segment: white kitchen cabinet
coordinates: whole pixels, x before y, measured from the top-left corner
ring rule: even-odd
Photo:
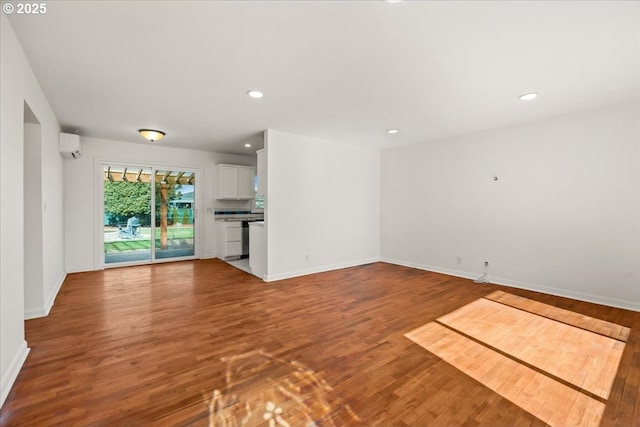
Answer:
[[[257,151],[257,169],[258,185],[257,194],[260,196],[264,196],[266,193],[266,170],[267,166],[266,159],[266,154],[264,149],[262,149]]]
[[[217,257],[221,259],[225,259],[242,256],[242,221],[220,221],[216,221],[217,235]]]
[[[253,183],[255,174],[255,167],[222,164],[218,164],[218,193],[216,198],[220,200],[248,200],[254,198],[254,187]]]
[[[218,181],[219,186],[218,199],[237,199],[238,189],[238,169],[236,166],[226,165],[218,165]]]
[[[238,199],[253,199],[255,196],[254,182],[255,174],[255,168],[251,168],[240,167],[238,170]]]

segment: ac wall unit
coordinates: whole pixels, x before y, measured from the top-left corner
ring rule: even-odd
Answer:
[[[79,135],[75,134],[70,134],[61,132],[59,136],[59,150],[63,157],[69,159],[75,159],[81,156],[80,142]]]

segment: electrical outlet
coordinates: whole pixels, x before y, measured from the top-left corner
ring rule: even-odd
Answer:
[[[462,257],[460,256],[456,256],[456,264],[462,264]]]

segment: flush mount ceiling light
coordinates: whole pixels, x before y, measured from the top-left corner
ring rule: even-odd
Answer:
[[[251,146],[251,144],[250,143],[246,143],[243,145],[247,148],[250,148]]]
[[[253,98],[261,98],[265,95],[260,91],[256,90],[251,90],[247,92],[248,95]]]
[[[397,129],[388,129],[386,132],[389,134],[396,134],[400,131]]]
[[[390,3],[398,3],[402,1],[403,0],[385,0],[385,2]]]
[[[139,133],[140,133],[142,137],[151,142],[154,142],[159,140],[165,136],[165,133],[161,131],[149,129],[139,129]]]
[[[519,98],[520,100],[525,101],[529,101],[534,99],[537,98],[538,94],[536,93],[526,93],[528,94],[521,95]]]

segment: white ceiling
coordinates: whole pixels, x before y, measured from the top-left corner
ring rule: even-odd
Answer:
[[[421,142],[541,119],[575,111],[640,99],[640,1],[556,2],[407,1],[393,4],[379,1],[48,1],[45,15],[10,15],[10,21],[54,111],[66,131],[78,129],[81,135],[143,143],[138,128],[158,128],[168,135],[155,144],[233,153],[247,153],[245,141],[261,142],[261,131],[269,128],[347,143],[386,148]],[[524,103],[517,96],[531,91],[541,93],[537,100]],[[260,101],[247,97],[246,91],[257,88],[266,94]],[[387,128],[400,128],[398,135],[386,135]]]

